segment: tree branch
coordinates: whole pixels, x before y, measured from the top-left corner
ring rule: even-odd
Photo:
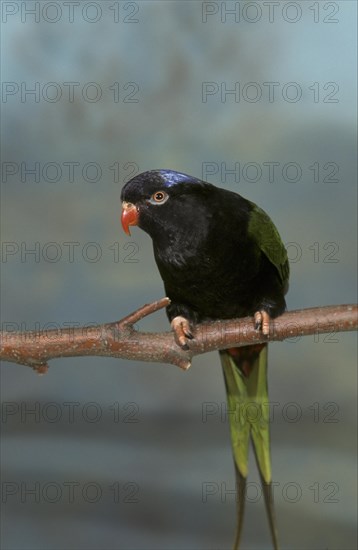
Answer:
[[[268,338],[254,328],[254,323],[251,317],[200,324],[195,327],[194,340],[188,341],[189,351],[182,350],[176,343],[172,332],[158,333],[140,332],[134,329],[133,324],[148,315],[167,306],[170,302],[168,298],[164,298],[151,304],[146,305],[117,322],[88,327],[72,327],[54,330],[16,332],[0,332],[0,359],[11,362],[28,366],[42,374],[48,370],[48,360],[63,357],[98,356],[174,364],[185,370],[190,367],[192,358],[197,355],[230,347],[247,345],[309,335],[358,330],[358,308],[356,304],[320,307],[288,312],[271,321],[270,334]]]

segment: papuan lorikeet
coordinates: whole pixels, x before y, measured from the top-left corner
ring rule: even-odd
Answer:
[[[185,174],[170,170],[152,170],[138,175],[125,184],[121,194],[123,230],[129,235],[129,226],[137,225],[152,237],[155,258],[167,295],[171,301],[167,313],[179,345],[187,349],[189,340],[193,338],[193,326],[200,321],[238,318],[252,315],[255,327],[265,335],[269,335],[270,319],[282,314],[286,307],[284,296],[288,289],[289,267],[286,251],[276,228],[267,214],[255,204],[237,194]],[[269,407],[267,388],[267,343],[233,348],[220,352],[227,394],[231,436],[237,483],[238,508],[237,529],[234,548],[238,548],[243,520],[246,481],[248,473],[248,450],[251,437],[261,480],[274,548],[278,549],[278,539],[272,499],[269,428]]]

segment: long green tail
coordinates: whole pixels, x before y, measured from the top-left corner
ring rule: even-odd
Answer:
[[[223,369],[227,395],[229,419],[237,486],[237,523],[234,550],[238,550],[242,529],[244,512],[246,481],[248,473],[248,461],[249,441],[251,436],[262,485],[274,550],[279,550],[278,537],[273,505],[273,499],[271,481],[270,442],[269,425],[269,407],[267,383],[267,343],[224,350],[219,353]]]

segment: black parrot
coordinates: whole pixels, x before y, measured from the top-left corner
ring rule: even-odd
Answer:
[[[193,338],[193,326],[202,321],[253,316],[256,328],[269,335],[270,319],[282,314],[286,307],[284,296],[288,290],[289,267],[286,251],[277,230],[267,214],[256,205],[236,193],[222,189],[196,178],[170,170],[152,170],[138,175],[129,181],[122,190],[122,227],[128,235],[130,225],[137,225],[151,236],[157,265],[164,283],[166,293],[171,301],[167,313],[178,342],[184,348],[188,348],[188,340]],[[238,548],[243,520],[246,480],[248,472],[248,450],[251,437],[261,478],[274,548],[278,549],[278,540],[272,500],[267,382],[267,343],[222,350],[220,356],[224,374],[229,410],[236,413],[230,415],[230,427],[238,491],[238,519],[234,548]],[[249,414],[250,406],[255,408],[256,414]]]

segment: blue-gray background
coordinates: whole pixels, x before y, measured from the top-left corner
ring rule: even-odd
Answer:
[[[155,267],[149,238],[136,227],[128,239],[119,226],[120,192],[125,181],[136,172],[159,167],[177,169],[237,191],[264,207],[275,221],[289,250],[292,271],[288,307],[296,308],[356,301],[355,44],[355,2],[285,2],[275,7],[259,2],[29,2],[2,2],[2,242],[2,323],[8,328],[33,329],[116,320],[142,304],[163,296],[162,284]],[[216,353],[195,359],[192,369],[186,374],[171,366],[95,358],[53,360],[48,376],[38,377],[30,369],[10,364],[2,365],[2,549],[177,549],[230,548],[234,529],[234,479],[227,421],[219,415],[225,404],[223,380]],[[273,473],[277,483],[276,504],[283,549],[356,548],[356,394],[355,335],[335,334],[273,344],[270,353],[270,390],[275,412],[272,422]],[[271,548],[262,499],[256,498],[257,477],[253,463],[243,549]],[[160,330],[168,328],[162,311],[140,323],[141,329]],[[270,179],[268,163],[276,163],[274,177]],[[237,95],[224,94],[236,87]],[[206,406],[213,414],[202,416]]]

